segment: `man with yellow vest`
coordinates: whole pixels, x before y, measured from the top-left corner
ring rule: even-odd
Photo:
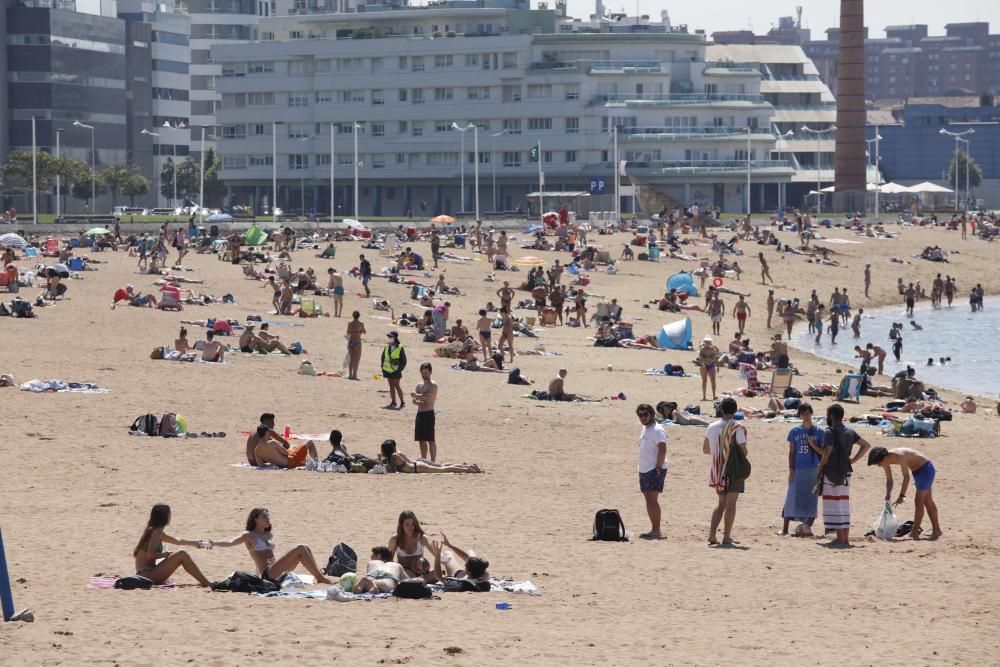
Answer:
[[[398,332],[392,331],[387,334],[388,342],[381,355],[381,370],[389,385],[391,403],[384,408],[389,409],[397,409],[396,397],[398,394],[399,400],[398,410],[405,407],[404,398],[400,384],[403,371],[406,365],[406,358],[405,351],[398,338]]]

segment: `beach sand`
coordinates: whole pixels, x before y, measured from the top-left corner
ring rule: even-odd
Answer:
[[[434,664],[837,664],[991,664],[1000,645],[1000,540],[993,449],[998,420],[993,402],[983,400],[977,416],[957,414],[958,394],[946,393],[956,418],[942,425],[942,438],[918,441],[886,438],[872,427],[858,430],[874,446],[915,446],[933,459],[939,473],[934,490],[945,534],[940,541],[875,542],[863,537],[883,507],[884,473],[860,463],[852,480],[852,550],[828,550],[821,539],[777,538],[787,478],[787,424],[749,421],[751,475],[733,529],[739,548],[709,549],[705,537],[716,494],[708,487],[708,457],[702,454],[702,428],[668,428],[670,468],[662,501],[666,541],[589,542],[594,512],[617,507],[632,535],[649,530],[636,472],[638,402],[699,403],[700,379],[644,377],[641,370],[671,362],[693,371],[693,353],[593,348],[590,329],[541,328],[538,340],[517,338],[521,349],[540,343],[564,356],[520,357],[515,364],[543,388],[560,367],[568,368],[567,390],[601,397],[624,392],[628,400],[580,405],[523,400],[527,388],[504,384],[507,376],[454,371],[411,331],[400,333],[410,359],[402,387],[412,392],[423,360],[436,364],[439,461],[479,463],[486,475],[343,475],[242,469],[245,432],[268,410],[295,432],[343,431],[348,449],[374,456],[382,439],[393,438],[414,458],[413,407],[387,412],[387,383],[373,379],[390,322],[359,295],[361,283],[348,277],[345,313],[358,308],[368,329],[360,382],[297,375],[300,358],[234,356],[226,367],[149,360],[150,349],[173,342],[182,319],[267,314],[272,291],[211,255],[190,255],[186,261],[211,294],[234,293],[238,305],[192,306],[179,313],[109,305],[113,291],[129,282],[148,292],[153,278],[135,273],[136,259],[108,252],[93,255],[105,263],[69,283],[68,297],[33,320],[0,319],[0,370],[23,382],[32,378],[92,381],[111,388],[111,394],[36,394],[0,388],[3,422],[0,516],[16,607],[34,609],[37,622],[0,624],[0,664],[54,664]],[[350,543],[365,563],[371,546],[388,542],[400,510],[413,509],[432,538],[441,534],[489,559],[493,574],[534,581],[542,595],[448,594],[439,600],[354,603],[262,599],[200,590],[181,572],[176,591],[124,592],[86,588],[94,574],[132,574],[132,552],[153,503],[172,505],[171,535],[227,540],[239,534],[251,507],[269,507],[279,551],[307,542],[322,564],[336,542]],[[829,244],[843,265],[826,268],[765,249],[779,296],[806,299],[814,286],[825,303],[834,286],[848,286],[853,307],[897,304],[896,278],[930,284],[938,270],[959,276],[958,312],[965,313],[970,284],[1000,285],[995,246],[960,238],[957,232],[904,229],[900,240],[877,241],[834,230],[828,234],[863,244]],[[594,272],[591,292],[617,298],[640,335],[676,318],[641,305],[662,294],[666,277],[696,262],[622,262],[617,276]],[[279,318],[305,327],[272,326],[285,342],[301,340],[318,370],[339,370],[345,353],[344,320]],[[518,284],[527,273],[497,273],[498,283],[483,282],[484,262],[441,262],[449,281],[468,295],[449,298],[455,316],[474,328],[476,312],[506,279]],[[138,415],[169,411],[186,416],[192,431],[226,431],[226,438],[172,439],[129,437],[127,428]],[[758,281],[757,244],[740,259],[744,280],[726,285],[750,293],[749,338],[756,349],[767,348],[765,289]],[[253,566],[245,549],[192,550],[197,563],[212,581]],[[793,363],[805,373],[793,386],[838,381],[845,365],[792,352]],[[407,313],[408,288],[374,280],[373,291]],[[946,266],[909,257],[933,243],[957,251]],[[343,272],[355,263],[361,244],[340,243],[335,264]],[[291,263],[325,274],[330,262],[298,250]],[[720,372],[719,392],[745,385],[734,370]],[[617,256],[628,236],[591,236]],[[711,330],[707,315],[693,313],[695,342]],[[873,263],[872,299],[863,299],[863,265]],[[884,400],[865,398],[846,413],[874,412]],[[728,312],[718,343],[723,349],[737,327]],[[885,332],[864,331],[862,339],[886,346]],[[899,518],[912,518],[912,486]],[[517,250],[553,261],[567,254]],[[752,398],[739,405],[764,408],[767,398]],[[841,331],[841,345],[854,345],[849,328]],[[821,415],[831,400],[812,401]],[[205,330],[189,327],[192,342]],[[891,254],[911,263],[890,264]]]

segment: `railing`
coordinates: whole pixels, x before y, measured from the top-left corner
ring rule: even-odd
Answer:
[[[812,75],[800,74],[798,75],[784,74],[782,75],[770,75],[765,77],[764,80],[777,81],[822,81],[818,75]]]
[[[636,162],[630,161],[626,163],[626,170],[666,173],[712,173],[745,172],[747,168],[747,160],[693,160],[691,161],[664,161]],[[775,169],[793,170],[791,162],[784,160],[750,160],[751,170]]]
[[[740,62],[718,61],[709,61],[705,62],[705,69],[723,69],[736,71],[755,72],[760,72],[760,64],[752,62]]]
[[[765,101],[763,96],[746,94],[709,94],[701,93],[679,94],[629,94],[600,94],[592,96],[592,102],[608,104],[612,103],[670,105],[705,104],[716,102],[730,102],[737,101],[742,102],[761,103]]]
[[[703,127],[625,127],[619,129],[619,135],[626,137],[655,137],[664,135],[677,136],[716,136],[720,137],[737,136],[746,136],[746,128],[740,127],[717,127],[713,126]],[[772,134],[767,130],[760,128],[753,128],[752,135],[764,135],[773,138]]]
[[[529,64],[529,70],[568,70],[609,71],[630,70],[661,71],[662,67],[661,63],[657,61],[642,60],[608,61],[576,60],[572,61],[560,61],[538,62]]]

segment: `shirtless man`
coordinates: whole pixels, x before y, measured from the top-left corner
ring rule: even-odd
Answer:
[[[248,353],[258,352],[266,354],[276,349],[287,355],[291,354],[288,350],[277,338],[267,334],[268,338],[263,337],[264,331],[261,336],[255,334],[255,325],[247,325],[239,340],[239,347],[241,352]]]
[[[860,338],[861,334],[860,326],[863,313],[863,309],[861,307],[855,315],[852,321],[851,326],[855,338]]]
[[[890,466],[894,464],[900,467],[903,478],[899,495],[892,506],[900,506],[905,500],[905,494],[912,474],[916,489],[914,517],[910,535],[914,539],[918,539],[922,532],[921,526],[925,510],[932,523],[931,539],[937,539],[943,534],[940,527],[937,508],[932,495],[932,487],[936,473],[933,463],[923,454],[917,450],[906,448],[897,448],[889,450],[877,446],[869,453],[868,466],[877,465],[883,468],[886,476],[886,488],[885,501],[890,503],[893,486],[893,477]]]
[[[260,423],[256,430],[248,437],[245,451],[248,463],[253,466],[268,464],[283,468],[292,468],[304,465],[307,455],[315,460],[319,458],[314,444],[310,441],[305,445],[292,448],[287,440],[274,431],[275,421],[275,415],[271,413],[265,413],[260,416]]]
[[[209,330],[206,335],[207,340],[202,351],[202,360],[208,362],[217,362],[222,363],[225,359],[225,346],[219,342],[214,340],[215,331]]]
[[[749,306],[745,301],[744,296],[740,295],[737,302],[734,306],[733,311],[733,315],[738,321],[739,334],[740,332],[741,336],[744,332],[746,321],[751,314],[751,310]]]
[[[772,323],[772,319],[775,307],[774,290],[769,290],[766,302],[767,312],[767,327],[771,329]]]
[[[537,315],[540,321],[546,305],[546,301],[549,291],[547,287],[544,283],[536,285],[532,290],[532,294]]]
[[[509,281],[504,281],[501,289],[497,290],[496,294],[500,300],[501,308],[506,308],[509,310],[511,307],[512,300],[514,296],[514,291],[510,286]]]
[[[344,288],[342,275],[334,268],[332,267],[328,269],[329,280],[328,278],[328,293],[333,296],[334,306],[334,317],[341,317],[342,315]]]
[[[411,394],[412,401],[417,407],[415,422],[415,439],[419,444],[422,459],[429,458],[432,462],[436,461],[435,418],[435,412],[434,408],[439,385],[431,380],[432,366],[428,361],[420,365],[421,382]]]
[[[492,320],[489,318],[485,309],[480,309],[479,313],[480,317],[476,325],[478,330],[479,340],[483,353],[484,361],[487,361],[492,353],[491,336],[491,332]]]
[[[871,283],[871,264],[869,263],[865,265],[864,274],[864,294],[867,299],[869,296],[869,291]]]
[[[260,331],[258,336],[264,343],[267,350],[272,351],[276,348],[284,354],[291,354],[287,350],[286,346],[280,342],[280,336],[272,335],[269,330],[269,324],[267,322],[260,324]]]
[[[578,400],[578,396],[574,394],[569,394],[564,391],[564,381],[568,373],[566,369],[563,368],[558,371],[557,377],[551,380],[548,387],[548,393],[552,400],[561,401],[574,401]]]
[[[774,281],[770,274],[769,269],[768,263],[764,257],[763,252],[759,252],[759,260],[761,267],[761,272],[762,284],[766,284],[766,280],[770,280],[773,285]]]
[[[501,307],[500,312],[502,319],[502,323],[501,334],[498,343],[498,351],[503,354],[505,340],[507,342],[510,354],[510,362],[513,363],[514,359],[514,320],[507,307]]]
[[[874,357],[877,361],[877,372],[879,375],[883,374],[884,361],[887,356],[887,351],[883,348],[872,343],[867,343],[866,348]]]
[[[366,575],[360,578],[352,589],[353,594],[374,593],[392,593],[401,581],[407,578],[405,571],[401,565],[388,559],[384,560],[373,560],[369,561],[366,570]]]
[[[347,344],[347,350],[349,358],[348,375],[348,380],[359,380],[357,375],[362,353],[362,335],[367,334],[364,324],[360,320],[360,314],[357,310],[352,313],[352,321],[348,323],[346,332]]]
[[[289,315],[291,314],[291,310],[293,295],[293,291],[291,285],[287,280],[283,280],[280,289],[278,314]]]
[[[708,305],[708,313],[710,316],[712,324],[712,330],[714,335],[720,335],[721,331],[721,322],[724,316],[725,310],[725,304],[718,295],[718,293],[716,293]]]
[[[771,347],[771,357],[773,362],[777,368],[786,368],[788,365],[788,351],[787,344],[782,339],[782,334],[775,334]]]
[[[565,287],[557,284],[557,287],[553,290],[549,296],[551,307],[555,309],[560,326],[564,324],[564,317],[563,308],[566,297]]]
[[[452,327],[450,333],[451,338],[456,341],[465,341],[469,336],[469,332],[467,327],[465,327],[461,318],[459,318]]]

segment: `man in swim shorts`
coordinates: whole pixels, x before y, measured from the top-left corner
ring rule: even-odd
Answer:
[[[270,417],[269,425],[262,422],[248,439],[247,444],[247,456],[252,465],[256,466],[269,464],[279,468],[291,469],[303,466],[308,458],[319,459],[315,444],[310,440],[304,445],[290,446],[286,440],[273,431],[273,415],[266,414],[261,417]]]
[[[366,297],[370,297],[371,293],[368,284],[371,278],[372,272],[370,262],[366,259],[364,255],[360,255],[359,258],[360,259],[359,270]]]
[[[910,535],[914,539],[918,539],[922,532],[921,525],[925,511],[932,523],[931,539],[937,539],[943,534],[940,527],[937,508],[932,496],[932,487],[936,474],[936,470],[932,462],[923,454],[917,450],[906,448],[887,449],[882,447],[876,447],[869,452],[868,465],[877,465],[883,468],[886,476],[886,487],[885,502],[890,502],[894,482],[890,465],[898,465],[902,472],[903,479],[898,496],[892,506],[900,506],[904,501],[911,474],[916,488],[914,518]]]
[[[720,335],[721,331],[721,324],[725,311],[725,305],[716,291],[714,298],[708,303],[708,312],[711,318],[713,334],[716,335]]]
[[[739,333],[742,335],[744,332],[746,321],[751,313],[750,307],[745,301],[744,295],[740,295],[737,303],[734,305],[733,312],[734,317],[738,320]]]
[[[328,292],[333,296],[334,306],[334,317],[342,317],[343,299],[344,293],[343,278],[341,274],[340,275],[334,267],[328,269],[329,280],[328,278]]]
[[[411,394],[411,399],[417,407],[415,422],[415,439],[419,444],[422,459],[429,457],[432,462],[436,460],[435,415],[435,403],[438,390],[438,385],[431,379],[432,367],[428,361],[420,365],[420,373],[422,381]]]

